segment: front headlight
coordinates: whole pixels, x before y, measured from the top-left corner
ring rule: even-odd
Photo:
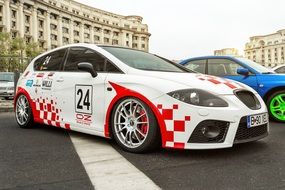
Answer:
[[[199,89],[184,89],[186,90],[181,90],[175,91],[168,93],[167,94],[172,97],[183,102],[194,105],[198,106],[211,107],[228,107],[228,103],[222,99],[215,95],[203,90]]]

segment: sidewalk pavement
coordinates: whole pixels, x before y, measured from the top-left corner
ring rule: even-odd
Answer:
[[[13,100],[6,100],[2,98],[0,98],[0,113],[3,112],[13,112]]]

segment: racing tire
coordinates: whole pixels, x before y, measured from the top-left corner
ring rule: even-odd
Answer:
[[[268,112],[270,117],[270,119],[280,122],[285,122],[285,90],[280,90],[282,91],[277,91],[269,96],[268,100],[267,98],[266,104],[268,108]]]
[[[134,153],[142,153],[150,151],[158,148],[161,143],[160,134],[155,116],[151,109],[143,102],[136,98],[128,97],[123,99],[116,103],[113,110],[111,117],[111,128],[113,137],[117,143],[123,150]]]
[[[33,115],[30,104],[26,96],[22,94],[18,96],[16,100],[15,111],[15,117],[17,122],[19,126],[19,127],[24,128],[30,128],[32,127],[34,122],[33,117]]]

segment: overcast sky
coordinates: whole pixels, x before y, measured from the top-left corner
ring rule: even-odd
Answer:
[[[212,55],[214,50],[230,47],[236,48],[243,54],[244,45],[248,41],[250,36],[273,33],[280,29],[285,29],[285,0],[76,0],[82,3],[101,9],[123,15],[139,15],[143,17],[143,22],[148,24],[149,30],[151,34],[150,41],[150,52],[155,53],[170,59],[183,59],[189,57],[204,55]]]

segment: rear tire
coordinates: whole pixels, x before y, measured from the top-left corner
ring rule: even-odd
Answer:
[[[112,133],[114,138],[117,143],[123,150],[134,153],[141,153],[146,152],[152,150],[156,148],[160,145],[160,135],[156,119],[152,111],[145,103],[140,100],[136,98],[129,97],[121,100],[115,105],[112,113],[111,122]]]
[[[270,95],[266,102],[268,109],[269,115],[271,119],[280,122],[285,122],[285,90],[280,90],[282,91],[278,91]]]
[[[33,117],[33,116],[30,104],[26,96],[22,94],[17,97],[15,108],[15,114],[16,120],[19,126],[19,127],[24,128],[30,128],[32,127],[34,122]]]

